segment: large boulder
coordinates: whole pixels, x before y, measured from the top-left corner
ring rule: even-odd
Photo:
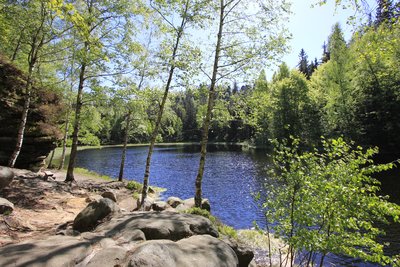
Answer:
[[[140,207],[140,209],[146,211],[150,211],[152,207],[152,206],[155,201],[154,199],[148,196],[145,199],[143,205],[143,207],[141,207],[141,195],[139,195],[139,198],[137,200],[137,207]]]
[[[129,267],[184,267],[188,266],[195,267],[234,267],[238,266],[238,260],[234,251],[225,243],[218,239],[208,235],[201,235],[199,236],[194,236],[175,242],[165,240],[155,241],[147,241],[138,246],[134,251],[130,258]]]
[[[165,202],[163,201],[157,201],[152,204],[152,210],[157,211],[163,211],[171,207]]]
[[[8,186],[12,181],[14,177],[14,173],[10,168],[6,167],[0,166],[0,191],[4,188]]]
[[[102,232],[111,237],[113,236],[122,235],[136,229],[140,230],[145,234],[146,240],[159,239],[177,240],[191,236],[196,235],[208,234],[217,237],[218,233],[214,228],[210,220],[198,215],[188,214],[184,214],[166,211],[162,212],[156,212],[136,212],[128,214],[124,214],[120,216],[112,218],[111,220],[100,225],[96,228],[96,232]]]
[[[115,202],[107,198],[103,198],[92,202],[88,204],[86,208],[80,212],[74,220],[73,225],[73,229],[82,232],[89,231],[93,229],[99,222],[107,216],[114,213],[118,212],[120,210]]]
[[[6,199],[0,197],[0,214],[7,214],[11,213],[14,209],[14,207],[13,203],[12,203]]]
[[[53,236],[44,240],[33,240],[21,243],[5,246],[0,248],[0,266],[27,267],[25,266],[34,267],[66,266],[74,266],[81,261],[93,251],[90,242],[81,240],[75,237],[65,236]]]
[[[101,195],[103,198],[107,198],[112,200],[113,201],[117,203],[118,202],[117,200],[117,196],[115,192],[113,191],[106,191],[101,194]]]
[[[176,207],[178,211],[182,211],[195,207],[195,202],[194,198],[191,198],[184,200],[182,204],[177,205]],[[206,210],[209,211],[211,210],[211,206],[209,200],[205,198],[203,200],[202,198],[202,203],[201,208]]]
[[[167,204],[174,208],[176,208],[178,205],[183,204],[183,200],[177,197],[169,197],[167,200]]]
[[[224,238],[223,241],[231,247],[234,251],[238,258],[239,263],[239,267],[248,267],[252,261],[254,257],[254,253],[250,248],[246,246],[240,245],[234,239],[228,238]]]

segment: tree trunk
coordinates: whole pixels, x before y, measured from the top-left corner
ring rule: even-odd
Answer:
[[[24,136],[26,125],[28,114],[30,108],[32,85],[32,79],[33,71],[35,63],[31,63],[29,67],[28,75],[27,80],[25,91],[24,102],[20,124],[18,129],[17,140],[15,148],[9,160],[8,165],[9,167],[13,168],[20,153],[22,147]]]
[[[201,146],[201,152],[198,172],[195,183],[195,207],[201,208],[202,196],[202,180],[204,172],[205,163],[207,150],[208,136],[209,127],[211,120],[213,105],[214,105],[215,91],[220,53],[221,51],[221,44],[223,31],[224,19],[224,8],[225,10],[224,0],[220,0],[220,13],[219,28],[217,38],[217,42],[216,46],[212,77],[210,86],[209,93],[208,103],[206,116],[203,123],[202,135]]]
[[[121,160],[120,168],[118,181],[122,181],[123,179],[124,172],[124,168],[126,156],[127,145],[128,141],[130,124],[131,118],[131,111],[129,111],[126,117],[126,123],[124,140],[123,149],[122,153]]]
[[[68,166],[65,182],[73,182],[75,181],[73,171],[74,171],[76,159],[78,143],[78,138],[80,126],[80,115],[82,106],[82,102],[84,83],[85,78],[84,77],[86,69],[86,63],[82,63],[79,76],[79,82],[77,96],[75,112],[74,131],[73,129],[72,143],[69,163]],[[84,45],[87,46],[87,44]]]
[[[21,45],[23,35],[24,31],[24,29],[22,29],[22,31],[20,33],[16,46],[11,57],[11,61],[14,62],[15,60]]]
[[[51,155],[48,166],[48,168],[53,168],[51,167],[52,163],[53,159],[54,159],[55,149],[53,149]]]
[[[60,170],[64,168],[65,159],[67,143],[69,130],[69,121],[70,111],[70,107],[68,107],[67,115],[65,125],[65,129],[63,139],[63,145],[61,159],[60,164],[58,168]]]
[[[186,6],[185,14],[182,19],[181,26],[178,30],[177,35],[176,41],[173,50],[171,60],[172,64],[169,71],[169,74],[162,101],[160,105],[160,109],[157,118],[156,122],[155,127],[152,134],[147,157],[143,182],[142,196],[141,200],[140,207],[143,207],[144,202],[147,196],[150,172],[151,159],[154,147],[160,126],[165,104],[167,99],[175,68],[175,61],[179,45],[183,32],[184,27],[186,23],[186,19],[187,19],[186,15],[188,8],[188,3]]]

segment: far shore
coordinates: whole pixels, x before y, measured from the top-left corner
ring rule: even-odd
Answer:
[[[52,155],[51,151],[46,159],[46,166],[50,168],[58,168],[59,164],[60,164],[62,151],[62,147],[57,147],[54,151],[54,155],[50,165],[49,163]],[[246,142],[209,142],[208,145],[217,145],[240,146],[246,149],[263,149],[267,147],[253,146]],[[122,148],[124,144],[115,144],[111,145],[87,146],[78,146],[78,151],[90,149],[114,148]],[[200,145],[200,142],[175,142],[177,143],[169,142],[164,143],[156,143],[155,146],[175,146],[196,145]],[[64,169],[66,169],[68,165],[71,147],[67,147],[66,152],[65,158]],[[149,146],[149,143],[141,143],[137,144],[128,144],[127,147],[144,147]]]

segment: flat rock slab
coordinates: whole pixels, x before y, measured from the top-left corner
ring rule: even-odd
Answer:
[[[161,239],[166,239],[176,241],[190,236],[207,234],[216,237],[218,236],[218,232],[213,228],[212,223],[208,219],[198,215],[188,214],[184,214],[173,212],[133,212],[112,218],[111,220],[100,225],[96,228],[95,232],[101,232],[106,236],[111,236],[122,235],[136,229],[140,230],[145,234],[146,240]]]
[[[222,241],[209,235],[203,235],[199,236],[195,236],[175,242],[164,240],[155,241],[155,240],[145,242],[138,246],[130,257],[129,267],[184,267],[188,266],[195,267],[234,267],[238,266],[238,260],[236,255],[232,248]]]
[[[50,267],[57,266],[61,267],[65,266],[73,266],[82,260],[91,253],[92,249],[90,242],[81,240],[75,237],[61,236],[53,236],[44,240],[32,240],[28,242],[5,246],[0,248],[0,266],[27,267]]]

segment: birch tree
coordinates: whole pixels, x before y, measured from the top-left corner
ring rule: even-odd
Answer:
[[[160,28],[166,32],[167,36],[166,40],[160,43],[161,47],[165,52],[160,54],[160,58],[166,68],[167,76],[164,88],[164,93],[161,101],[159,105],[159,110],[151,137],[146,162],[143,183],[141,206],[142,206],[147,196],[150,173],[151,159],[156,141],[160,128],[162,118],[169,91],[173,85],[174,74],[176,70],[180,70],[184,72],[189,70],[190,65],[190,61],[198,52],[188,42],[184,42],[188,30],[192,27],[199,26],[206,17],[204,13],[207,4],[207,0],[197,0],[195,1],[185,0],[165,1],[160,0],[156,1],[149,1],[152,8],[162,21]]]
[[[198,171],[195,182],[195,203],[196,207],[201,207],[202,197],[202,182],[204,171],[207,150],[208,134],[216,93],[216,89],[219,84],[225,80],[234,78],[237,80],[251,77],[250,70],[254,73],[259,73],[259,69],[264,67],[270,63],[286,50],[285,44],[289,36],[284,28],[282,23],[289,11],[289,4],[285,1],[265,1],[259,0],[255,1],[237,0],[219,0],[213,2],[216,16],[215,26],[217,30],[215,32],[215,40],[211,63],[213,62],[208,75],[206,69],[203,68],[203,72],[210,80],[207,110],[203,123],[201,145],[201,152]]]
[[[144,12],[139,1],[132,2],[128,1],[123,1],[113,2],[97,0],[79,0],[68,3],[54,1],[54,9],[63,10],[66,20],[73,25],[73,32],[72,36],[76,36],[78,44],[76,48],[76,61],[78,65],[78,83],[74,114],[75,116],[73,128],[71,153],[65,182],[74,182],[74,170],[77,152],[82,107],[83,105],[83,94],[88,82],[97,83],[102,77],[111,76],[115,73],[119,73],[123,70],[117,68],[121,66],[123,56],[119,52],[120,44],[126,40],[128,35],[133,32],[135,28],[131,22],[132,16]]]

